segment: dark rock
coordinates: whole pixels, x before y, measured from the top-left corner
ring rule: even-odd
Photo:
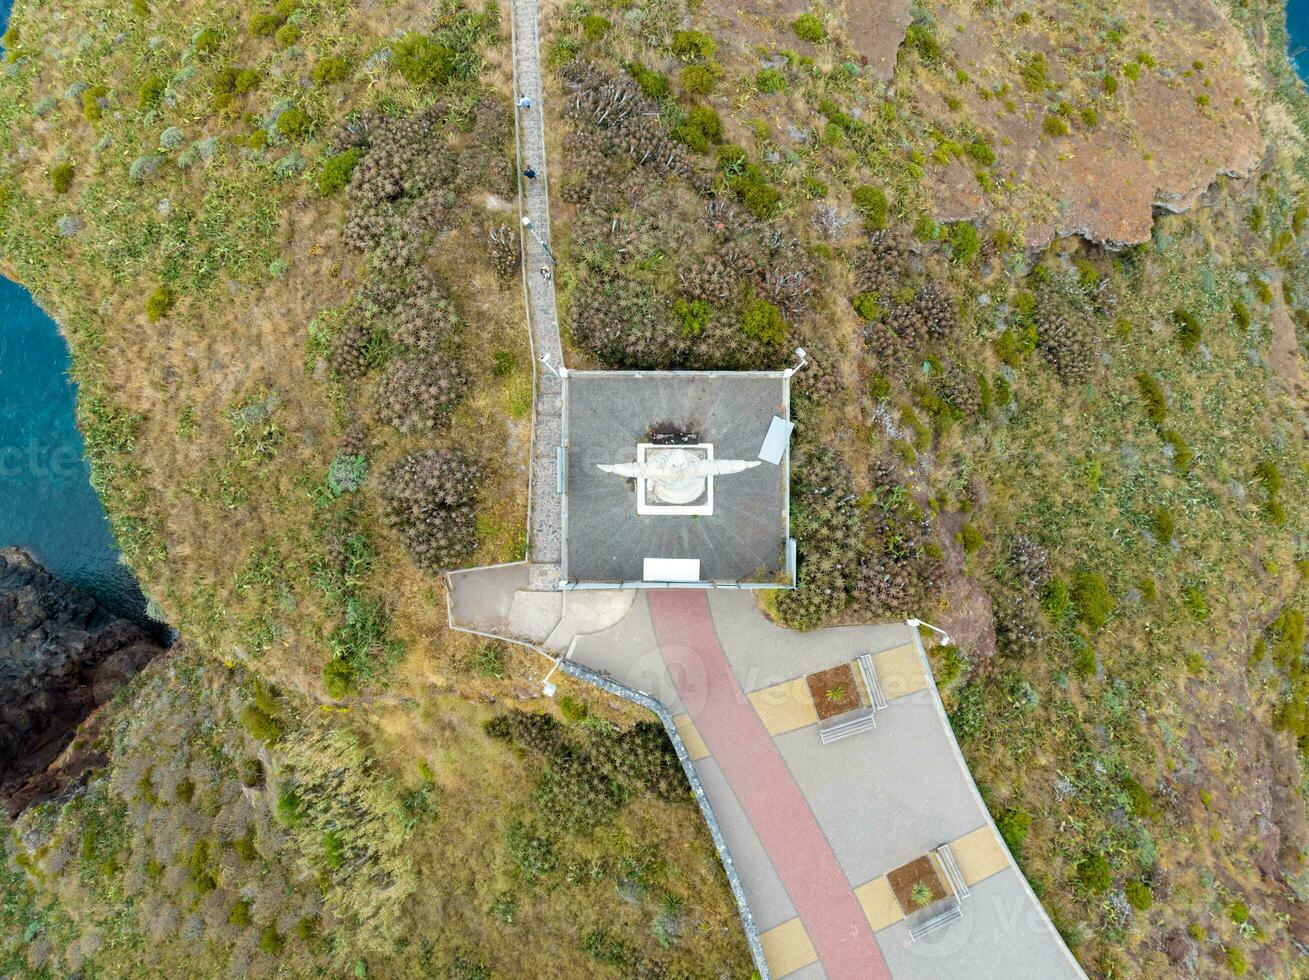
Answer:
[[[0,549],[0,795],[10,812],[58,792],[63,781],[46,772],[69,744],[83,721],[163,650],[139,625],[117,618],[84,593],[52,576],[30,554],[19,549]]]

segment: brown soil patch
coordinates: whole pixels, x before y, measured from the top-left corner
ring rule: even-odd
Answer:
[[[1011,35],[1012,28],[976,11],[941,13],[937,35],[976,84],[959,85],[919,74],[919,102],[935,108],[946,93],[961,100],[961,115],[986,132],[997,157],[992,173],[1013,188],[1007,204],[1022,220],[1027,245],[1041,247],[1057,236],[1078,235],[1114,248],[1147,240],[1152,230],[1154,208],[1180,212],[1194,207],[1219,175],[1246,177],[1258,167],[1265,149],[1250,92],[1238,66],[1243,42],[1208,0],[1176,0],[1151,6],[1154,22],[1134,18],[1159,66],[1142,69],[1135,83],[1120,74],[1118,90],[1111,99],[1098,90],[1098,75],[1063,63],[1061,48],[1036,30]],[[982,218],[997,208],[979,192],[966,167],[929,168],[927,183],[938,218],[947,221]],[[1048,61],[1050,81],[1060,87],[1057,97],[1024,91],[1010,49],[1040,51]],[[1100,120],[1092,126],[1074,119],[1069,136],[1053,138],[1042,129],[1055,102],[1095,106]],[[1007,97],[983,98],[981,88],[1009,85]]]
[[[853,670],[849,664],[843,664],[836,667],[809,675],[805,678],[820,720],[825,720],[862,706],[862,702]]]
[[[847,0],[846,6],[848,31],[852,45],[867,61],[868,73],[878,80],[889,81],[894,74],[897,52],[912,18],[911,5],[907,0]]]
[[[929,857],[925,855],[888,873],[887,877],[896,898],[903,912],[908,915],[946,897],[947,893]],[[921,905],[915,902],[913,898],[914,888],[919,885],[926,885],[931,891],[931,901]]]

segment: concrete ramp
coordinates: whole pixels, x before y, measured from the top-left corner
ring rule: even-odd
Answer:
[[[447,574],[451,624],[457,628],[502,636],[509,634],[512,601],[518,591],[528,586],[529,566],[525,561],[507,564],[454,571]]]
[[[514,593],[509,610],[507,635],[537,645],[543,644],[555,629],[563,616],[563,593],[558,591],[551,592],[531,591],[524,589]]]

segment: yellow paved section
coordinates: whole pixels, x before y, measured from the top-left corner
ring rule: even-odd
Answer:
[[[888,701],[919,691],[927,686],[927,681],[915,646],[911,643],[876,654],[873,658],[874,666],[879,682]]]
[[[950,850],[964,880],[970,887],[1007,867],[1008,862],[1003,850],[989,826],[984,826],[950,843]]]
[[[818,719],[807,684],[802,677],[787,682],[762,689],[749,694],[749,699],[770,735],[778,735],[817,723]]]
[[[694,761],[707,757],[710,753],[689,715],[684,713],[675,716],[673,720],[690,757]]]
[[[796,917],[762,933],[760,938],[767,963],[774,976],[781,978],[817,960],[817,955],[800,919]]]
[[[903,914],[895,897],[887,877],[883,875],[855,889],[855,893],[874,932],[893,924],[903,918]]]

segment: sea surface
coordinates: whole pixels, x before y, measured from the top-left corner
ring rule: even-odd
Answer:
[[[1309,0],[1287,0],[1287,23],[1290,40],[1290,51],[1297,73],[1304,82],[1309,83]]]
[[[56,326],[23,288],[0,276],[0,547],[15,545],[28,549],[54,574],[88,592],[114,613],[146,623],[146,601],[129,569],[123,565],[102,504],[90,485],[82,438],[75,424],[76,386],[69,380],[70,353]],[[6,23],[13,0],[0,0],[0,32]]]

